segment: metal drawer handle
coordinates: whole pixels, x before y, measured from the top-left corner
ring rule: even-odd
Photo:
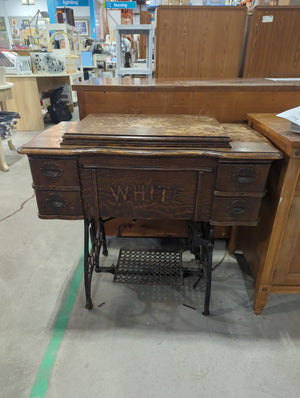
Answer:
[[[238,207],[234,207],[236,208],[232,208],[231,211],[233,214],[240,215],[244,213],[245,213],[246,209],[244,208]]]
[[[64,198],[57,194],[51,194],[46,201],[48,206],[52,208],[57,209],[63,208],[67,206],[67,203]]]
[[[257,178],[256,173],[254,168],[250,167],[243,167],[236,171],[238,172],[233,174],[233,182],[238,185],[247,184],[253,183],[256,179]]]
[[[49,162],[45,162],[42,168],[40,169],[42,174],[47,177],[53,178],[57,178],[61,176],[62,172],[62,170],[54,163]]]
[[[233,202],[232,200],[231,206],[227,209],[229,213],[233,216],[238,216],[244,214],[247,210],[247,201],[245,200],[234,200]]]

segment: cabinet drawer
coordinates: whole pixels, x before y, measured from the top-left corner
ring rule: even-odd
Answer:
[[[46,191],[36,191],[36,197],[40,216],[72,216],[75,218],[83,215],[82,207],[81,198],[80,192],[50,191]]]
[[[59,159],[51,158],[52,159],[45,158],[43,159],[29,158],[30,164],[33,180],[34,185],[41,186],[79,186],[79,178],[76,159]]]
[[[260,208],[261,204],[262,198],[252,197],[214,197],[213,204],[211,222],[227,222],[239,225],[239,222],[249,222],[254,223],[258,221]]]
[[[270,166],[269,164],[259,164],[255,165],[251,164],[220,164],[218,168],[216,184],[216,191],[233,192],[263,192],[264,190]]]

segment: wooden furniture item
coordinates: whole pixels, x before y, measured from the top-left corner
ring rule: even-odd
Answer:
[[[11,99],[6,103],[11,111],[20,112],[21,118],[17,124],[17,130],[33,131],[44,130],[44,122],[41,109],[40,98],[40,93],[50,91],[56,88],[67,85],[70,87],[70,91],[71,101],[76,102],[77,98],[76,92],[71,92],[71,84],[78,83],[82,73],[78,72],[79,73],[45,74],[19,75],[10,75],[6,77],[8,81],[14,84],[13,90],[13,99]]]
[[[156,10],[155,76],[159,78],[213,78],[217,79],[228,78],[235,78],[239,76],[239,72],[247,11],[246,7],[239,7],[169,6],[159,6]]]
[[[72,86],[77,92],[80,117],[82,119],[91,113],[142,114],[188,114],[193,115],[208,114],[214,117],[220,122],[224,123],[241,122],[247,120],[247,113],[268,112],[277,113],[298,106],[300,102],[300,81],[272,81],[263,79],[201,80],[153,79],[127,78],[119,79],[115,78],[95,78]]]
[[[107,113],[126,114],[208,114],[213,116],[220,122],[237,122],[246,121],[248,112],[278,112],[298,106],[300,102],[300,81],[275,82],[264,79],[201,80],[151,79],[128,78],[118,79],[106,78],[102,79],[92,79],[73,86],[77,90],[80,118],[82,119],[91,113],[105,114]],[[187,229],[185,223],[179,220],[171,220],[163,222],[164,230],[156,220],[157,228],[154,228],[154,221],[139,220],[133,224],[128,220],[123,220],[118,224],[115,219],[106,224],[106,228],[113,236],[118,230],[122,235],[149,236],[172,236],[183,237],[187,236]],[[219,238],[229,238],[229,227],[219,227],[215,228],[215,236]]]
[[[291,78],[300,76],[300,60],[299,53],[300,31],[300,6],[287,6],[267,7],[259,6],[254,8],[253,14],[250,18],[250,23],[244,63],[243,77],[248,78],[258,78],[262,77],[277,78]]]
[[[300,134],[289,132],[290,122],[271,114],[249,114],[249,124],[273,142],[284,154],[284,158],[272,165],[269,180],[268,193],[262,205],[261,221],[256,228],[239,228],[237,236],[237,248],[243,251],[244,256],[251,268],[256,280],[254,302],[254,310],[256,314],[260,314],[265,306],[269,293],[300,293],[300,172]]]
[[[3,84],[0,87],[0,102],[1,110],[6,111],[7,109],[6,101],[12,98],[12,92],[13,84],[8,82]],[[3,142],[7,142],[10,149],[11,150],[15,150],[15,148],[12,141],[12,137],[8,137],[10,138],[1,139],[0,137],[0,168],[2,171],[6,171],[10,170],[6,162],[4,153],[3,148]]]
[[[141,35],[139,39],[139,59],[146,59],[147,55],[146,48],[147,50],[147,42],[146,37],[145,35]],[[151,11],[140,11],[140,24],[151,24],[152,14],[151,16]]]
[[[116,41],[117,61],[117,65],[116,72],[117,78],[127,74],[134,75],[145,75],[150,78],[152,77],[152,63],[153,41],[153,27],[151,23],[150,24],[130,25],[116,25]],[[131,67],[130,68],[123,66],[122,53],[122,46],[121,39],[123,34],[133,35],[135,34],[142,35],[146,35],[146,68]]]
[[[260,205],[265,192],[265,184],[272,161],[281,157],[280,153],[262,136],[245,125],[219,124],[213,118],[187,115],[168,116],[126,115],[90,115],[80,122],[64,122],[43,132],[21,148],[18,152],[28,154],[40,217],[46,219],[85,219],[85,278],[87,309],[92,307],[90,288],[93,269],[99,272],[106,271],[118,274],[117,269],[111,268],[103,270],[99,265],[100,246],[107,255],[105,239],[104,223],[112,217],[126,217],[146,219],[187,220],[190,233],[190,248],[206,271],[207,278],[204,311],[207,315],[209,310],[212,250],[213,244],[212,225],[258,225]],[[90,237],[92,241],[92,252],[87,251]]]

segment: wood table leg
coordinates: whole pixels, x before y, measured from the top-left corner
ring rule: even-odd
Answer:
[[[9,169],[9,168],[6,162],[4,154],[3,147],[1,139],[0,140],[0,169],[3,171],[7,172]]]
[[[8,145],[10,149],[11,150],[15,150],[16,149],[12,141],[12,139],[9,139],[8,141]]]
[[[269,289],[266,287],[260,287],[259,291],[255,291],[254,298],[254,312],[256,315],[260,315],[262,312],[267,302],[268,297],[269,293]]]

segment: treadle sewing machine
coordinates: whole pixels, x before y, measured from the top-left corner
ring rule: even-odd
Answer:
[[[18,150],[21,154],[28,154],[40,218],[47,219],[84,219],[84,271],[86,298],[86,308],[92,309],[91,290],[92,271],[113,273],[115,282],[127,282],[154,283],[163,282],[182,285],[184,276],[204,274],[206,280],[204,314],[208,316],[211,285],[213,238],[213,225],[256,225],[259,220],[259,211],[271,162],[281,157],[280,152],[273,147],[266,138],[247,126],[239,124],[219,124],[215,119],[205,116],[175,115],[114,115],[105,114],[88,116],[80,122],[64,122],[45,131]],[[178,219],[187,221],[189,229],[189,245],[198,262],[198,271],[192,271],[183,267],[180,251],[147,250],[147,251],[121,250],[118,263],[115,267],[102,267],[99,262],[100,248],[106,256],[107,252],[104,224],[113,217],[125,217],[149,219]],[[92,245],[89,251],[89,240]]]

